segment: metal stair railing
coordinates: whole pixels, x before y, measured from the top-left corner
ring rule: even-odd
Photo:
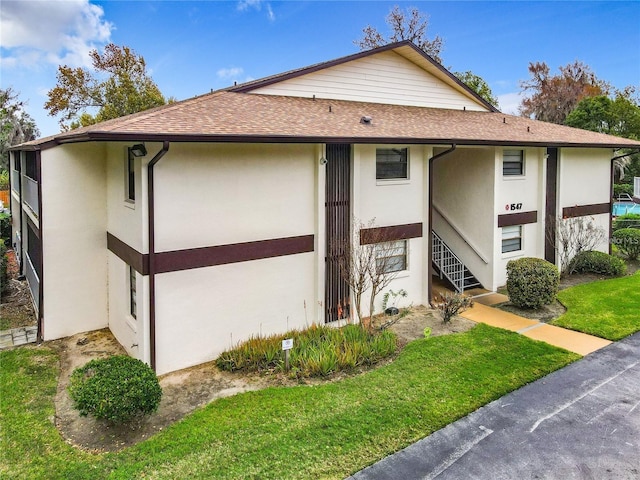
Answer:
[[[433,261],[440,271],[441,279],[443,274],[459,293],[463,292],[465,279],[465,265],[446,244],[438,235],[436,232],[432,231],[432,257]]]

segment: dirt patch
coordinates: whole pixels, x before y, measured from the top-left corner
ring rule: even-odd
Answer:
[[[117,451],[146,439],[181,419],[188,414],[218,398],[277,385],[317,384],[335,381],[362,373],[365,369],[349,374],[339,374],[325,380],[311,379],[301,381],[281,375],[240,375],[220,371],[212,362],[168,374],[159,378],[164,393],[158,411],[154,414],[137,419],[128,424],[116,426],[89,417],[81,417],[75,409],[67,391],[70,376],[74,369],[95,358],[104,358],[125,352],[107,328],[47,343],[59,352],[61,371],[55,400],[56,412],[55,424],[67,443],[92,452]],[[434,311],[421,306],[412,308],[395,317],[376,317],[381,322],[393,322],[389,328],[397,334],[401,347],[415,339],[424,337],[424,328],[430,327],[434,336],[467,331],[476,323],[458,316],[445,325]]]
[[[526,309],[520,308],[508,302],[492,306],[525,318],[536,320],[540,322],[546,323],[555,319],[566,312],[566,308],[557,300],[549,305],[545,305],[538,309]]]
[[[36,325],[36,318],[29,288],[26,281],[17,279],[18,271],[18,267],[14,251],[10,250],[7,254],[8,258],[7,271],[8,281],[4,290],[0,294],[1,299],[0,304],[0,330],[7,330],[20,327],[32,326]]]
[[[397,335],[401,347],[414,340],[420,338],[424,338],[424,331],[427,327],[431,329],[431,336],[436,336],[457,333],[461,333],[470,330],[476,323],[460,316],[456,316],[448,323],[444,323],[436,310],[430,309],[424,306],[417,306],[410,309],[406,312],[402,312],[398,315],[393,317],[385,316],[378,316],[374,318],[374,325],[378,326],[386,323],[390,323],[389,329]]]

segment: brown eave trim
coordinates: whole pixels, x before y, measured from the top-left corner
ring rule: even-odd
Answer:
[[[526,212],[521,212],[509,214],[498,215],[498,227],[502,227],[535,223],[537,223],[538,219],[538,211],[528,211]]]
[[[156,252],[155,257],[155,273],[164,273],[249,261],[310,252],[314,252],[314,235],[299,236],[231,244],[163,252]]]
[[[134,268],[139,273],[143,275],[149,275],[149,255],[140,253],[136,250],[113,235],[107,232],[107,249],[113,253],[126,263]]]
[[[611,207],[610,203],[599,203],[601,204],[578,205],[570,207],[564,207],[562,210],[562,218],[568,218],[579,217],[592,215],[605,214],[611,214]]]
[[[365,245],[374,243],[394,241],[422,237],[423,233],[423,223],[412,223],[414,224],[409,224],[381,227],[368,228],[360,230],[360,244]]]

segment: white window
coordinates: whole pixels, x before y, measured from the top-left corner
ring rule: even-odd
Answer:
[[[135,157],[132,152],[130,147],[127,150],[127,158],[125,164],[125,200],[128,202],[134,203],[136,198],[135,185]]]
[[[408,179],[409,170],[408,167],[408,148],[378,148],[376,151],[376,179],[379,180],[402,179]]]
[[[392,273],[407,270],[407,240],[399,240],[401,241],[388,242],[377,244],[375,246],[377,272],[386,273]]]
[[[134,319],[137,318],[137,299],[136,276],[136,271],[132,266],[128,266],[128,276],[129,298],[129,313]]]
[[[524,175],[524,150],[503,150],[503,176],[520,176]]]
[[[502,228],[502,253],[506,253],[511,252],[522,250],[522,226],[518,225],[519,226],[507,226]]]

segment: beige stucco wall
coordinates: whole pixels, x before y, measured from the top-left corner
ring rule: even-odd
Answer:
[[[606,203],[610,203],[610,179],[611,159],[614,155],[611,149],[578,149],[564,148],[560,150],[559,175],[559,193],[558,200],[559,216],[562,216],[562,208],[575,206]],[[591,221],[609,234],[609,214],[599,214],[586,217],[587,221]],[[609,246],[607,240],[597,246],[597,250],[608,252]]]
[[[544,225],[546,190],[545,166],[544,159],[547,150],[543,148],[524,148],[524,176],[503,176],[502,169],[503,150],[518,149],[517,147],[501,148],[496,149],[496,188],[495,201],[496,221],[496,230],[494,246],[494,281],[491,287],[492,291],[506,283],[506,265],[511,260],[523,257],[533,257],[544,258],[545,225]],[[538,222],[523,225],[522,242],[522,250],[516,252],[502,253],[502,229],[497,227],[497,216],[502,214],[537,211]],[[522,203],[522,209],[513,211],[506,209],[507,205]]]
[[[374,310],[378,313],[382,310],[383,295],[390,290],[397,291],[403,288],[407,293],[407,297],[399,300],[398,306],[427,303],[427,281],[428,277],[426,272],[428,231],[427,163],[432,148],[418,145],[385,145],[353,145],[352,209],[355,220],[367,226],[372,220],[375,227],[380,227],[422,223],[423,227],[423,237],[408,239],[408,270],[399,272],[387,288],[376,299]],[[376,148],[409,148],[409,180],[376,180]],[[363,302],[363,315],[369,316],[369,292],[366,292]]]
[[[493,284],[493,268],[492,264],[496,221],[494,213],[495,195],[494,191],[495,177],[495,148],[469,148],[462,147],[434,162],[434,194],[433,198],[434,212],[433,225],[434,229],[486,288]],[[436,149],[434,153],[439,153],[444,149]]]
[[[43,238],[44,284],[44,338],[48,340],[62,337],[107,326],[107,269],[106,230],[107,219],[106,196],[106,165],[104,148],[95,144],[75,144],[56,147],[42,152],[42,204],[41,225]]]

